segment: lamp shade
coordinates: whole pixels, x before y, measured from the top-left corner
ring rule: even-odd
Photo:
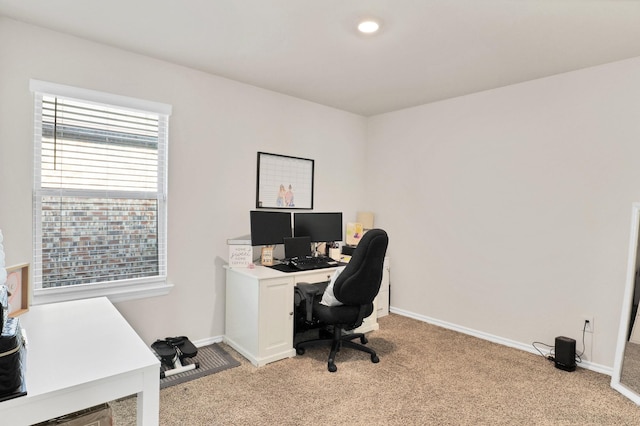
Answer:
[[[357,212],[357,217],[356,221],[357,223],[361,223],[363,227],[366,230],[375,228],[374,227],[374,214],[371,212]]]

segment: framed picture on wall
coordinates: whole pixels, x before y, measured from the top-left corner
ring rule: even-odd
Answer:
[[[313,209],[314,173],[314,160],[282,155],[258,152],[257,159],[257,177],[256,208],[281,209]]]
[[[9,296],[8,300],[9,304],[9,316],[14,317],[18,316],[28,311],[29,303],[29,264],[22,264],[6,268],[7,276],[6,286],[7,286],[9,292]]]

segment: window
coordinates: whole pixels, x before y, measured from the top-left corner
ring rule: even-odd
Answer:
[[[31,88],[35,95],[34,196],[34,303],[39,303],[105,295],[116,301],[168,293],[166,262],[167,160],[168,120],[171,108],[167,105],[32,80]]]

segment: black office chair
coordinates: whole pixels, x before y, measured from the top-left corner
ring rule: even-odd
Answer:
[[[336,371],[335,358],[341,347],[345,346],[369,353],[373,363],[378,363],[379,359],[375,351],[363,345],[368,342],[363,333],[342,334],[342,330],[352,330],[360,326],[365,318],[372,314],[374,308],[373,302],[378,293],[381,284],[383,272],[383,264],[388,244],[388,237],[386,231],[379,229],[372,229],[365,233],[355,250],[350,261],[336,280],[333,287],[334,297],[344,305],[330,307],[320,304],[322,294],[315,298],[312,307],[312,315],[319,324],[325,326],[333,326],[333,337],[325,339],[321,338],[302,342],[296,344],[296,354],[303,355],[306,347],[331,344],[331,349],[328,360],[328,369],[331,373]],[[359,337],[362,345],[351,341]]]

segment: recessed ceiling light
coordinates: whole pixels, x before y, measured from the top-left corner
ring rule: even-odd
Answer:
[[[360,32],[368,34],[375,33],[379,28],[380,27],[378,22],[371,20],[366,20],[359,23],[358,28]]]

